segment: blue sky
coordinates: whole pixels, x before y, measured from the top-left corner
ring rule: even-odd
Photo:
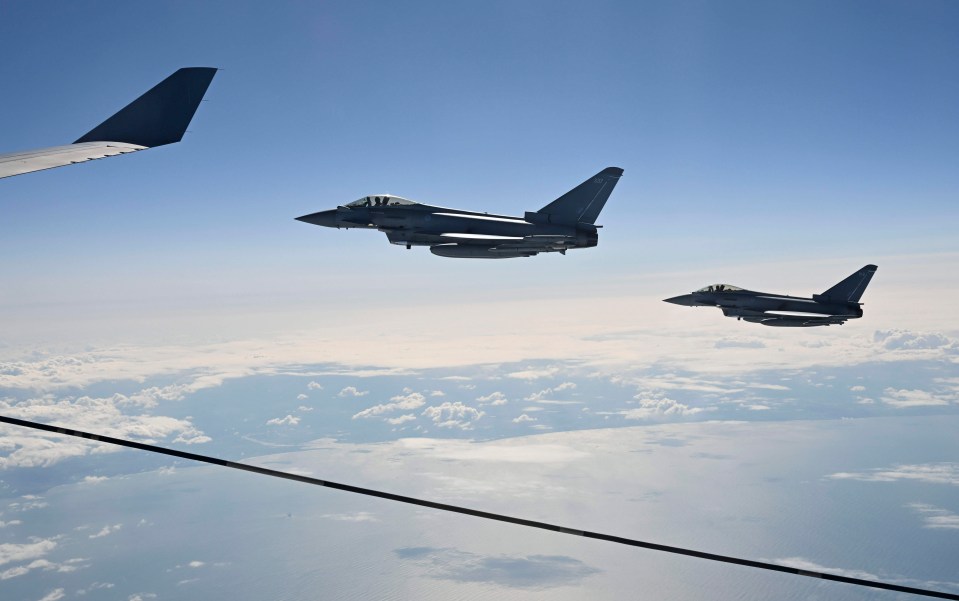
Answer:
[[[623,275],[708,268],[720,279],[729,267],[767,261],[842,259],[841,273],[891,255],[954,252],[959,146],[958,9],[952,2],[729,2],[559,3],[555,2],[429,3],[281,3],[266,9],[259,3],[5,4],[0,10],[0,45],[12,59],[0,67],[6,91],[0,126],[8,151],[69,142],[181,65],[222,67],[183,144],[125,158],[5,180],[1,188],[0,252],[7,258],[0,275],[7,282],[0,303],[140,303],[165,298],[179,306],[209,306],[270,293],[269,306],[340,294],[376,295],[381,282],[399,298],[418,296],[432,277],[456,287],[478,284],[490,294],[512,294],[519,285],[559,293],[553,284],[565,276],[595,287]],[[291,219],[380,190],[442,205],[518,214],[541,206],[608,164],[627,170],[600,221],[606,225],[598,250],[488,265],[450,261],[388,245],[379,233],[325,231]]]

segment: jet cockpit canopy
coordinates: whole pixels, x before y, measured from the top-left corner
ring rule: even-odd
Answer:
[[[696,291],[697,292],[709,293],[716,292],[727,292],[742,291],[743,289],[738,287],[726,284],[717,284],[713,285],[707,286]]]
[[[363,197],[346,205],[348,207],[375,207],[386,206],[413,205],[418,203],[407,199],[391,195],[373,195]]]

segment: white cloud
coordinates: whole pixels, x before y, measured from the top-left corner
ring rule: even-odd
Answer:
[[[944,509],[927,504],[915,502],[906,506],[921,514],[923,517],[925,528],[942,529],[959,529],[959,515]]]
[[[77,590],[77,595],[81,596],[85,595],[89,592],[96,590],[107,589],[115,588],[115,584],[106,582],[104,583],[98,582],[94,582],[89,586],[85,589],[81,589]]]
[[[857,386],[852,386],[849,391],[856,392],[862,392],[866,390],[865,386],[859,385],[855,385]]]
[[[196,560],[192,560],[194,561],[190,561],[187,565],[191,568],[197,568],[205,566],[205,562]]]
[[[311,406],[299,405],[301,406],[298,406],[297,410],[301,412],[310,412],[314,410],[315,409]]]
[[[572,445],[565,445],[548,442],[536,437],[519,437],[516,438],[496,440],[479,443],[453,439],[409,438],[402,438],[393,443],[404,453],[411,450],[418,453],[428,451],[428,456],[445,461],[451,459],[459,461],[496,463],[563,464],[587,458],[589,454],[578,448],[575,439]]]
[[[758,382],[749,383],[748,382],[743,384],[748,388],[760,389],[767,390],[771,390],[786,391],[791,389],[785,385],[758,383]]]
[[[530,401],[539,401],[555,393],[575,389],[577,385],[572,382],[564,382],[555,387],[549,387],[531,394],[523,399],[525,400]]]
[[[790,557],[788,558],[781,558],[773,560],[773,563],[796,568],[803,570],[821,572],[841,576],[875,581],[881,579],[876,575],[866,571],[827,567],[813,562],[802,557]]]
[[[878,330],[874,333],[873,340],[887,350],[902,351],[930,350],[937,349],[952,351],[959,350],[959,345],[947,336],[937,332],[913,332],[902,330],[892,330],[886,331]]]
[[[399,425],[406,422],[410,421],[414,421],[416,418],[414,414],[405,414],[395,418],[389,418],[386,420],[389,424],[394,425]]]
[[[554,587],[578,585],[582,580],[601,571],[572,557],[555,555],[508,556],[504,555],[482,555],[450,548],[410,547],[394,550],[395,554],[402,559],[419,565],[430,577],[462,583],[475,583],[487,586],[493,585],[515,589],[539,592]]]
[[[0,544],[0,566],[10,563],[30,560],[40,558],[47,554],[55,548],[58,544],[52,539],[43,539],[32,542],[23,544],[7,543]]]
[[[627,410],[622,413],[626,419],[642,420],[666,416],[685,416],[694,415],[703,411],[711,410],[715,408],[702,408],[700,407],[692,408],[675,400],[664,397],[657,398],[648,396],[644,394],[640,394],[633,397],[639,402],[639,407]]]
[[[15,520],[5,521],[0,520],[0,528],[5,528],[5,527],[21,525],[23,523],[19,520]]]
[[[887,468],[877,468],[864,472],[842,472],[831,474],[827,477],[831,479],[846,479],[876,482],[919,481],[929,483],[959,485],[959,463],[941,462],[943,463],[909,464],[900,464]]]
[[[175,442],[200,443],[210,440],[188,420],[158,415],[128,415],[120,409],[124,404],[122,395],[98,398],[87,396],[59,399],[48,395],[19,402],[0,400],[0,409],[6,415],[32,421],[44,422],[113,437],[137,440],[150,443],[174,436]],[[27,432],[23,429],[5,426],[0,429],[0,468],[50,466],[66,458],[94,453],[117,452],[119,447],[51,433]]]
[[[729,348],[758,349],[763,349],[768,346],[761,340],[757,338],[745,337],[727,337],[716,341],[713,345],[716,349]]]
[[[376,405],[363,410],[353,415],[352,419],[357,419],[377,417],[387,413],[400,410],[407,411],[417,409],[425,404],[426,400],[423,394],[416,392],[411,392],[408,394],[391,397],[390,403]]]
[[[37,560],[28,565],[18,566],[12,567],[1,572],[0,573],[0,580],[6,580],[24,575],[30,572],[33,566],[38,564],[45,563],[45,560]]]
[[[430,396],[433,397],[442,397],[446,396],[444,392],[440,390],[434,390],[430,392]]]
[[[269,425],[289,425],[293,426],[298,425],[300,421],[300,417],[293,416],[289,414],[282,418],[275,418],[271,419],[266,422]]]
[[[174,439],[173,443],[181,443],[189,445],[196,444],[201,444],[209,442],[213,439],[205,435],[200,432],[196,432],[192,434],[181,434]]]
[[[341,390],[338,394],[338,396],[343,397],[349,396],[356,397],[366,396],[370,391],[362,391],[353,386],[347,386]]]
[[[731,394],[743,391],[746,384],[741,382],[737,386],[729,382],[698,376],[679,375],[674,373],[666,373],[649,376],[645,375],[637,378],[618,376],[613,378],[613,381],[619,381],[625,384],[630,384],[646,390],[680,390],[721,394]]]
[[[55,563],[48,560],[44,557],[58,546],[52,537],[51,539],[36,539],[29,543],[21,544],[10,543],[0,544],[0,566],[10,563],[26,562],[0,571],[0,580],[6,580],[24,575],[34,570],[51,571],[63,573],[73,572],[88,565],[82,565],[86,560],[78,558],[68,560],[62,563]]]
[[[466,405],[460,402],[446,402],[440,405],[427,407],[421,414],[428,417],[439,427],[450,428],[456,427],[465,430],[472,429],[474,423],[480,419],[486,413]]]
[[[477,397],[476,400],[480,403],[489,403],[494,406],[499,406],[507,404],[508,401],[504,393],[496,391],[488,395]]]
[[[122,528],[122,524],[119,523],[112,526],[109,525],[105,526],[98,532],[87,537],[91,539],[101,538],[118,531]]]
[[[375,522],[379,521],[373,513],[362,511],[348,514],[326,514],[319,516],[325,518],[339,521],[356,522]]]
[[[310,381],[306,387],[310,390],[322,390],[323,386],[319,383],[315,381]]]
[[[749,404],[744,407],[749,410],[755,411],[770,410],[769,406],[761,404]]]
[[[120,404],[139,406],[147,408],[152,408],[157,406],[161,400],[166,401],[180,401],[184,399],[186,395],[197,390],[190,384],[174,384],[162,387],[150,387],[128,396],[120,394],[113,395]]]
[[[65,596],[64,589],[62,588],[57,588],[52,591],[40,599],[40,601],[58,601]]]
[[[28,494],[22,496],[23,501],[22,503],[17,501],[7,504],[11,509],[18,508],[22,511],[27,511],[33,509],[42,508],[48,505],[46,502],[42,501],[43,497],[38,495]]]
[[[940,406],[949,404],[949,400],[943,399],[927,391],[921,390],[908,390],[906,389],[898,390],[891,388],[884,389],[884,395],[881,400],[885,403],[897,408],[902,408],[922,406]]]
[[[513,419],[513,423],[533,422],[538,420],[524,413],[518,417]]]
[[[557,374],[560,371],[558,367],[550,366],[552,367],[540,368],[536,368],[530,367],[525,370],[516,371],[507,374],[507,377],[528,380],[533,380],[551,377]]]
[[[523,398],[528,401],[536,401],[542,399],[553,392],[552,388],[547,388],[533,393]]]
[[[297,395],[296,399],[301,401],[309,398],[308,395],[302,393]]]
[[[105,476],[85,476],[83,480],[84,483],[93,483],[93,484],[102,482],[108,480],[109,478]]]

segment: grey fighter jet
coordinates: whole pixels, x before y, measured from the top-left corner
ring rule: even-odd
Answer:
[[[158,146],[180,142],[216,72],[216,68],[181,68],[73,143],[66,145],[0,155],[0,178],[2,178],[130,153]]]
[[[367,196],[337,208],[298,217],[299,221],[327,227],[375,229],[385,233],[390,243],[405,246],[429,246],[432,253],[443,257],[496,259],[533,256],[543,252],[558,252],[563,254],[570,249],[595,247],[598,239],[596,220],[623,172],[620,168],[610,166],[536,212],[526,212],[524,218],[437,207],[386,194]]]
[[[810,298],[797,297],[752,291],[725,284],[707,286],[690,294],[664,299],[664,302],[687,306],[707,306],[720,308],[726,316],[769,326],[786,327],[803,327],[841,325],[847,320],[862,317],[863,313],[859,300],[877,269],[876,265],[867,265],[821,294],[815,294]]]

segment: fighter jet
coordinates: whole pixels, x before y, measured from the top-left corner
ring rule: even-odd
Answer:
[[[803,327],[841,325],[847,320],[862,317],[863,313],[859,300],[877,269],[877,265],[867,265],[821,294],[815,294],[808,298],[756,292],[725,284],[707,286],[690,294],[664,299],[664,302],[687,306],[707,306],[720,308],[725,316],[769,326],[784,327]]]
[[[432,206],[388,194],[366,196],[337,208],[298,217],[299,221],[327,227],[376,229],[385,233],[391,244],[402,245],[409,249],[413,246],[429,246],[432,253],[442,257],[496,259],[533,256],[545,252],[558,252],[563,254],[570,249],[595,247],[598,239],[596,220],[623,172],[620,168],[608,167],[536,212],[526,212],[523,218]]]
[[[180,141],[216,72],[216,68],[181,68],[73,143],[66,145],[0,155],[0,178],[8,177],[137,151]]]

